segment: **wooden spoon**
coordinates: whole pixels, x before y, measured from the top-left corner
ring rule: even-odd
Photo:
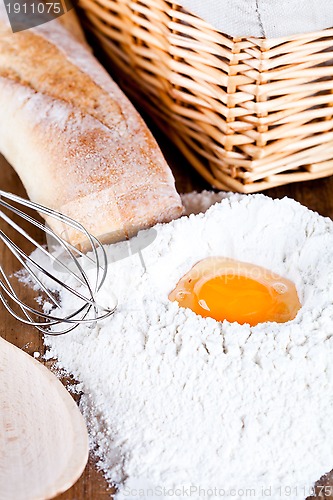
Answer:
[[[46,368],[30,356],[0,337],[0,500],[43,500],[52,498],[70,488],[78,479],[84,470],[88,457],[88,436],[83,418],[73,399],[58,379]]]

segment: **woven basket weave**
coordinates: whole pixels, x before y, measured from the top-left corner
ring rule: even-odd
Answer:
[[[178,146],[201,175],[217,188],[249,193],[292,182],[327,176],[333,173],[333,29],[280,39],[231,38],[215,30],[212,26],[173,3],[165,0],[80,0],[79,6],[83,9],[85,21],[113,62],[126,91],[144,107]]]

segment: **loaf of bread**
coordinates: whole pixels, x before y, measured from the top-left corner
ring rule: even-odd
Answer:
[[[127,98],[93,56],[85,40],[74,13],[70,12],[59,18],[41,26],[14,34],[8,31],[8,17],[0,1],[0,151],[15,169],[20,177],[31,200],[64,213],[83,224],[85,228],[104,242],[110,242],[131,236],[140,229],[178,217],[182,212],[181,201],[175,189],[173,176],[148,128]],[[80,244],[82,236],[72,232],[68,237],[73,244]],[[62,228],[53,226],[58,232],[62,232]]]

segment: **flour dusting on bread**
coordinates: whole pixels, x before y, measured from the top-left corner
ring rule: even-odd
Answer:
[[[84,224],[89,231],[107,241],[114,241],[114,237],[121,234],[129,236],[143,228],[178,217],[182,212],[181,201],[175,189],[173,176],[152,135],[130,102],[96,60],[78,34],[80,29],[72,12],[66,22],[58,19],[36,28],[17,33],[0,36],[0,150],[19,174],[32,200],[63,212]],[[0,12],[0,28],[4,29],[3,12]],[[74,36],[67,29],[73,25]],[[72,234],[72,243],[79,243]]]

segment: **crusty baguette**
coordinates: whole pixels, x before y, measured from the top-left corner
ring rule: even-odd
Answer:
[[[6,15],[0,1],[0,151],[16,170],[23,182],[30,198],[34,201],[60,211],[79,221],[92,233],[104,242],[111,242],[134,234],[140,229],[178,217],[182,212],[182,205],[174,186],[174,179],[154,139],[135,109],[106,72],[94,58],[85,42],[73,12],[36,28],[13,34],[5,34],[6,24]],[[69,236],[72,243],[79,245],[81,237],[75,233]]]

